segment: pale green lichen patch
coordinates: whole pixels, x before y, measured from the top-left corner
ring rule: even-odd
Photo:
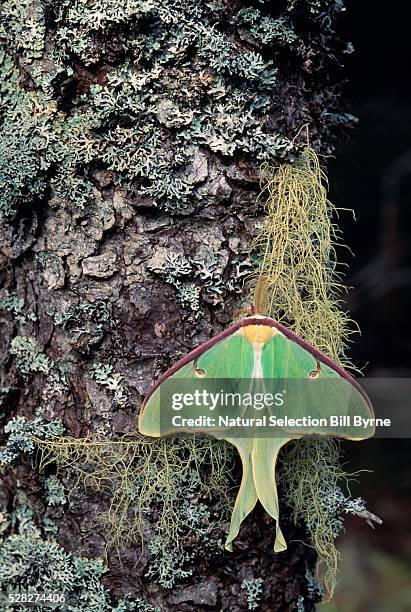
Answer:
[[[11,341],[10,353],[16,357],[16,365],[17,369],[24,377],[34,373],[39,373],[48,374],[51,368],[51,362],[47,355],[41,351],[37,343],[34,338],[22,336],[17,336]]]
[[[244,279],[252,271],[252,265],[249,259],[241,260],[235,257],[231,262],[220,261],[221,257],[212,249],[208,249],[205,256],[194,257],[188,256],[168,250],[158,250],[155,256],[148,263],[150,271],[161,278],[176,289],[178,298],[182,306],[188,307],[194,314],[194,318],[199,318],[203,313],[203,308],[206,303],[215,306],[222,306],[227,295],[231,292],[241,293]],[[235,273],[230,275],[225,269],[228,263],[228,270]]]
[[[54,323],[64,331],[72,344],[81,354],[88,355],[102,340],[108,331],[114,327],[115,321],[112,311],[112,306],[108,301],[100,300],[93,302],[89,302],[85,301],[74,304],[65,309],[51,309],[46,313],[53,319]]]
[[[177,581],[192,574],[191,563],[200,555],[214,555],[223,550],[222,541],[216,530],[220,521],[229,512],[232,457],[230,448],[215,441],[192,438],[154,441],[127,435],[115,441],[98,435],[87,438],[77,439],[63,437],[63,425],[57,420],[47,422],[39,416],[32,423],[21,417],[15,417],[6,425],[7,443],[0,453],[0,464],[5,468],[23,455],[41,449],[41,467],[56,466],[71,487],[67,489],[58,476],[53,474],[44,479],[44,499],[49,506],[79,503],[74,499],[78,493],[84,495],[84,487],[103,496],[109,495],[107,510],[96,518],[96,527],[104,531],[110,544],[119,548],[140,541],[143,527],[155,530],[147,550],[152,554],[146,574],[165,588],[172,588]],[[35,532],[35,541],[23,542],[29,554],[35,555],[39,533]],[[10,541],[10,549],[20,546],[20,539]],[[54,544],[44,555],[44,559],[58,549]],[[46,533],[55,534],[54,525],[47,525]],[[186,537],[192,544],[184,545]]]
[[[113,366],[109,364],[104,364],[97,362],[92,365],[92,376],[97,383],[99,385],[107,389],[114,401],[115,405],[124,407],[127,403],[129,398],[129,391],[123,375],[117,372],[115,372]]]
[[[56,475],[51,475],[44,480],[44,484],[45,494],[46,503],[51,506],[64,505],[67,501],[64,485],[60,479]]]
[[[43,440],[52,437],[58,436],[63,434],[64,430],[62,423],[59,419],[54,419],[50,421],[46,421],[41,415],[35,417],[32,421],[28,421],[25,417],[17,416],[7,422],[4,428],[4,432],[8,435],[6,445],[0,449],[0,468],[10,464],[17,460],[23,453],[32,453],[35,449],[34,438]]]
[[[262,578],[257,578],[253,579],[244,579],[241,584],[241,588],[245,590],[247,599],[247,604],[248,610],[254,610],[258,608],[262,597],[263,586],[264,582]]]
[[[56,604],[46,599],[41,601],[41,609],[46,611],[67,608],[74,612],[160,612],[158,608],[148,603],[141,597],[124,597],[116,602],[101,580],[107,570],[101,558],[90,559],[74,555],[65,551],[50,532],[50,523],[39,526],[35,519],[32,509],[16,500],[16,509],[11,512],[0,506],[0,605],[2,610],[12,610],[7,604],[9,594],[27,595],[34,594],[54,594],[61,595],[65,601]]]
[[[240,8],[232,16],[226,15],[224,3],[171,0],[160,3],[144,0],[101,0],[89,3],[54,0],[24,0],[17,5],[8,0],[0,8],[0,38],[4,48],[0,55],[1,93],[4,108],[1,129],[2,144],[0,173],[2,188],[0,208],[5,218],[12,218],[17,208],[48,197],[47,188],[62,205],[67,198],[81,210],[102,197],[92,178],[92,166],[97,162],[111,172],[115,183],[125,185],[129,193],[171,211],[183,210],[193,198],[203,199],[197,189],[205,179],[197,164],[203,148],[221,157],[239,155],[258,161],[294,157],[298,147],[275,127],[269,116],[278,80],[278,70],[272,57],[284,47],[292,56],[304,49],[304,41],[296,34],[294,26],[295,14],[301,9],[290,4],[279,17],[273,18],[264,6]],[[72,68],[73,63],[85,66],[86,82],[82,84]],[[10,57],[17,52],[22,59],[18,70]],[[70,109],[60,103],[68,87]],[[196,71],[189,66],[194,53],[196,57]],[[36,84],[36,92],[26,85],[29,79]],[[104,57],[107,67],[100,69]]]

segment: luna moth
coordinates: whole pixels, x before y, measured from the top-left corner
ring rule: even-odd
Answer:
[[[191,427],[184,428],[170,426],[165,432],[161,425],[160,400],[161,393],[168,381],[174,381],[183,388],[185,383],[202,379],[219,388],[219,380],[232,381],[234,386],[247,379],[260,386],[267,380],[303,380],[302,390],[291,405],[291,409],[300,416],[304,413],[306,400],[310,394],[319,416],[355,414],[363,418],[366,425],[361,432],[346,424],[339,428],[327,427],[299,427],[291,429],[284,428],[271,437],[234,437],[230,428],[204,428],[203,432],[226,440],[237,448],[241,459],[243,471],[241,483],[232,513],[229,531],[225,545],[226,549],[232,550],[232,543],[238,533],[242,522],[259,500],[265,509],[276,520],[275,552],[285,550],[287,546],[280,527],[278,498],[275,475],[275,468],[279,450],[289,441],[309,434],[332,435],[355,440],[371,437],[374,433],[373,412],[370,400],[355,379],[331,359],[273,319],[259,315],[250,315],[241,319],[216,336],[192,351],[177,362],[161,376],[148,393],[143,403],[139,418],[139,430],[141,434],[156,437],[183,431],[194,432]],[[315,383],[320,380],[341,381],[345,383],[343,396],[350,395],[349,402],[341,401],[341,386],[333,385],[323,388]],[[195,417],[195,406],[190,410]]]

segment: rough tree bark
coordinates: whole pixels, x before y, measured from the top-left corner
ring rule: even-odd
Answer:
[[[67,434],[78,437],[100,429],[111,435],[135,429],[139,405],[151,383],[175,360],[231,323],[235,309],[247,302],[241,283],[253,267],[247,251],[262,209],[257,200],[259,165],[265,160],[292,161],[307,138],[318,153],[331,153],[338,126],[352,119],[340,110],[341,57],[350,50],[335,34],[335,23],[343,7],[339,0],[294,0],[278,3],[146,1],[57,2],[36,0],[23,2],[16,9],[10,1],[1,7],[2,72],[2,198],[1,271],[4,313],[1,336],[1,363],[3,370],[3,424],[18,414],[32,420],[40,405],[46,422],[61,417]],[[247,610],[245,595],[240,586],[243,579],[264,578],[262,610],[295,610],[299,596],[307,596],[305,573],[316,561],[310,549],[296,540],[305,536],[286,525],[290,550],[277,556],[271,551],[275,527],[260,508],[245,523],[233,553],[196,560],[193,574],[168,592],[146,578],[147,556],[137,543],[119,556],[111,551],[103,581],[114,597],[142,596],[165,610]],[[90,494],[72,508],[45,507],[41,478],[32,458],[19,457],[3,474],[2,503],[11,512],[22,495],[40,519],[45,513],[58,521],[58,542],[68,551],[91,558],[104,555],[104,536],[92,523],[101,502]],[[117,400],[92,374],[96,364],[110,365],[124,377],[127,400]],[[33,339],[36,344],[20,346],[15,337]],[[49,358],[43,367],[41,352]],[[307,597],[305,610],[313,609]]]

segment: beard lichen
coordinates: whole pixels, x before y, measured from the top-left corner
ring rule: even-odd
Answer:
[[[301,337],[342,365],[351,366],[345,354],[350,335],[356,331],[351,321],[341,308],[340,297],[343,287],[336,257],[336,247],[339,242],[339,230],[332,220],[338,209],[327,199],[326,176],[321,169],[318,156],[311,148],[306,148],[299,159],[293,164],[283,164],[276,168],[266,162],[261,169],[261,199],[265,201],[265,214],[260,231],[253,241],[251,251],[260,257],[259,268],[252,282],[253,302],[260,311],[283,323]]]
[[[339,512],[343,509],[341,505],[334,507],[331,502],[341,495],[341,485],[348,482],[349,477],[340,464],[340,444],[336,439],[324,437],[320,439],[316,438],[309,438],[290,443],[285,447],[279,458],[279,483],[283,490],[283,498],[291,513],[291,518],[295,524],[305,523],[313,545],[318,555],[317,572],[317,578],[321,580],[326,594],[330,599],[335,589],[338,563],[340,556],[334,542],[342,527],[342,521],[339,516]]]
[[[265,203],[265,215],[259,232],[253,241],[251,251],[259,256],[259,267],[251,282],[252,302],[257,312],[271,316],[344,367],[354,367],[345,354],[351,336],[358,329],[341,307],[341,295],[344,290],[335,248],[340,244],[340,231],[334,221],[338,211],[327,197],[327,178],[321,167],[318,155],[308,146],[294,164],[285,163],[277,167],[264,163],[261,169],[261,198]],[[306,438],[286,445],[281,454],[278,475],[285,494],[285,501],[291,510],[294,523],[305,523],[318,556],[317,574],[321,574],[326,594],[331,598],[335,588],[339,555],[334,542],[340,530],[335,526],[342,523],[337,515],[344,510],[344,504],[334,505],[331,512],[329,502],[347,481],[349,476],[340,465],[339,443],[331,438]]]
[[[40,470],[52,464],[57,467],[57,472],[65,475],[70,489],[69,500],[73,493],[88,489],[98,494],[101,499],[106,500],[107,506],[96,518],[96,524],[104,533],[107,540],[107,547],[115,547],[118,551],[136,542],[142,544],[148,533],[155,531],[155,541],[161,544],[158,554],[167,557],[173,550],[175,558],[184,559],[189,558],[183,552],[185,540],[188,534],[193,541],[199,540],[228,515],[230,507],[231,468],[233,455],[229,446],[221,442],[195,436],[172,438],[157,440],[145,438],[136,434],[125,434],[116,439],[110,439],[99,434],[93,434],[82,438],[60,437],[44,440],[36,438],[34,441],[40,452]],[[196,507],[201,500],[202,517],[194,516]],[[212,511],[206,508],[207,502],[212,504]],[[163,583],[169,579],[163,577]]]

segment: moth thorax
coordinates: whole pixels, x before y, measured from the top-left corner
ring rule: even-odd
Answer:
[[[265,325],[248,325],[240,328],[240,334],[246,337],[246,338],[252,345],[255,349],[261,348],[275,335],[280,332],[274,327],[272,327]]]

